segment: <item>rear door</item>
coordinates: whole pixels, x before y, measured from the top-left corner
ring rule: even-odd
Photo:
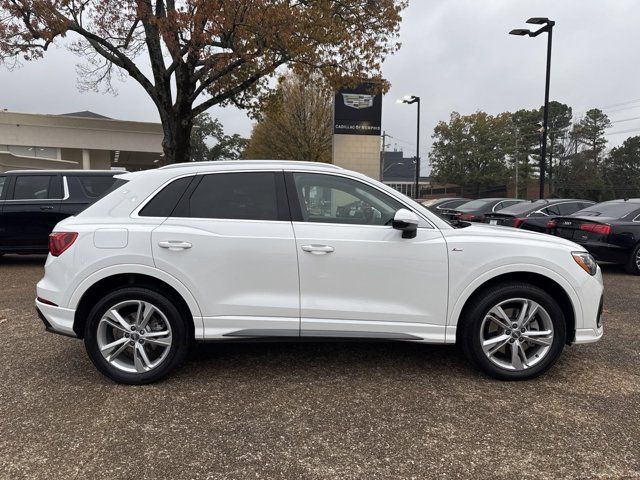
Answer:
[[[48,236],[60,219],[59,214],[60,204],[65,194],[61,176],[56,174],[36,174],[27,173],[15,175],[9,189],[3,208],[2,216],[5,230],[4,235],[2,249],[9,251],[47,251]]]
[[[300,336],[298,268],[294,236],[287,203],[282,171],[241,171],[198,175],[169,217],[152,232],[153,257],[157,267],[180,279],[194,295],[203,314],[204,338],[268,336]]]

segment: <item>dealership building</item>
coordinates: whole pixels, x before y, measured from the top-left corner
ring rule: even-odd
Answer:
[[[57,115],[35,114],[0,111],[0,172],[17,169],[124,169],[131,171],[157,167],[163,165],[162,146],[163,133],[160,123],[126,121],[116,120],[88,111]]]

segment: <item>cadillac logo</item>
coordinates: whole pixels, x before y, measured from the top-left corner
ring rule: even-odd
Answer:
[[[343,93],[342,95],[345,106],[356,109],[364,109],[369,108],[373,106],[374,99],[374,95],[359,94],[349,93]]]

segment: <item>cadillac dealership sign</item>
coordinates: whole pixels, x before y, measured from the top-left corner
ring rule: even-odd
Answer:
[[[342,90],[336,94],[334,102],[334,134],[361,135],[381,135],[382,94],[371,94],[369,91],[370,85],[366,84],[362,84],[355,89]]]

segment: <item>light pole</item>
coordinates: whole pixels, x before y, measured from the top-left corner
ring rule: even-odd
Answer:
[[[420,167],[420,97],[416,96],[405,96],[404,98],[398,101],[399,103],[412,104],[417,103],[417,125],[416,158],[415,187],[414,194],[415,199],[419,199],[419,189]]]
[[[534,32],[527,29],[514,29],[508,33],[512,35],[535,37],[545,32],[549,33],[548,34],[546,71],[544,111],[542,139],[540,167],[540,191],[539,195],[541,199],[544,198],[545,172],[546,162],[547,137],[548,129],[549,103],[550,76],[551,62],[552,38],[553,28],[556,22],[544,17],[535,17],[528,19],[526,23],[537,25],[545,25]]]

